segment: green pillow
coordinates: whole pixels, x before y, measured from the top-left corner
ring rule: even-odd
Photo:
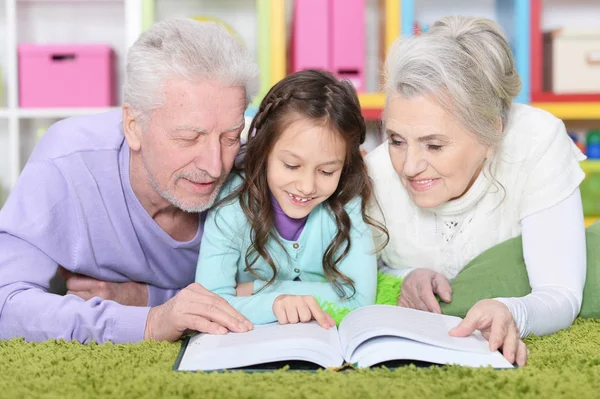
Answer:
[[[587,269],[586,282],[583,294],[582,308],[580,312],[579,316],[585,318],[600,318],[600,221],[590,226],[586,229],[587,254]]]
[[[472,306],[481,299],[499,297],[521,297],[529,294],[531,290],[523,256],[521,236],[519,236],[499,244],[489,249],[471,261],[457,276],[452,282],[453,294],[451,303],[441,303],[442,313],[463,317]],[[587,275],[583,298],[582,308],[579,316],[585,318],[600,318],[600,222],[586,228],[587,254]]]

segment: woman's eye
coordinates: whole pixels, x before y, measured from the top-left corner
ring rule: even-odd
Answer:
[[[404,141],[393,139],[395,138],[389,138],[389,144],[395,146],[400,146],[404,144]]]
[[[334,172],[330,172],[326,171],[322,170],[324,171],[320,171],[326,176],[331,176],[335,173]]]
[[[284,166],[289,169],[293,170],[298,168],[298,166],[296,165],[290,165],[286,163],[284,163]]]
[[[443,147],[440,145],[428,145],[428,149],[434,151],[440,151]]]

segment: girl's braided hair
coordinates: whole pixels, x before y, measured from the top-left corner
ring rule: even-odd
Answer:
[[[223,201],[238,199],[245,215],[251,224],[252,244],[245,254],[246,269],[260,278],[251,268],[260,257],[270,265],[273,273],[267,284],[272,284],[276,279],[277,272],[276,261],[271,256],[266,245],[270,238],[281,244],[275,232],[274,215],[266,173],[269,155],[283,131],[291,124],[299,119],[308,119],[317,124],[323,125],[340,135],[346,146],[345,162],[336,191],[328,198],[327,203],[334,217],[338,230],[323,256],[324,275],[341,297],[351,297],[355,293],[354,282],[338,270],[337,266],[350,250],[351,221],[344,207],[356,196],[362,197],[362,216],[366,223],[380,230],[388,237],[386,228],[366,215],[366,209],[370,201],[374,201],[372,184],[360,148],[366,137],[366,126],[355,89],[350,82],[337,80],[329,71],[305,70],[288,76],[273,86],[261,102],[259,109],[251,124],[249,137],[242,169],[245,175],[242,185]],[[343,285],[351,287],[352,295],[346,295]]]

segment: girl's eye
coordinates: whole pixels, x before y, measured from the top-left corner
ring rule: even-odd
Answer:
[[[284,163],[284,166],[289,169],[293,170],[298,168],[298,166],[296,165],[290,165],[286,163]]]
[[[428,145],[428,149],[434,151],[440,151],[442,148],[442,146],[440,145]]]
[[[322,175],[328,176],[332,176],[334,173],[335,172],[321,171],[324,174]]]

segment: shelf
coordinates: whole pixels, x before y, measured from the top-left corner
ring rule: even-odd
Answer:
[[[596,173],[600,172],[600,160],[594,159],[592,160],[587,160],[580,162],[580,165],[583,170],[586,174],[586,175],[590,173]]]
[[[385,94],[381,93],[359,93],[358,95],[363,115],[367,120],[379,120],[381,117],[383,109],[385,105]]]
[[[102,113],[104,112],[121,109],[121,107],[99,107],[97,108],[21,108],[16,111],[19,118],[46,118],[50,119],[59,118],[64,118],[72,116]]]
[[[576,102],[580,103],[591,102],[600,102],[600,94],[593,93],[587,94],[557,94],[549,92],[533,92],[532,95],[532,102],[542,102],[563,103]]]
[[[538,108],[543,109],[553,114],[560,119],[573,120],[600,120],[600,101],[596,102],[544,102],[532,103],[531,105]],[[368,119],[376,119],[380,118],[383,109],[385,105],[385,94],[381,93],[359,93],[358,97],[363,111],[363,115]]]
[[[566,102],[562,103],[546,102],[531,103],[532,106],[543,109],[553,114],[560,119],[573,120],[600,120],[600,102]]]
[[[7,108],[1,108],[0,106],[0,118],[7,118],[11,116],[12,114],[11,110]]]

